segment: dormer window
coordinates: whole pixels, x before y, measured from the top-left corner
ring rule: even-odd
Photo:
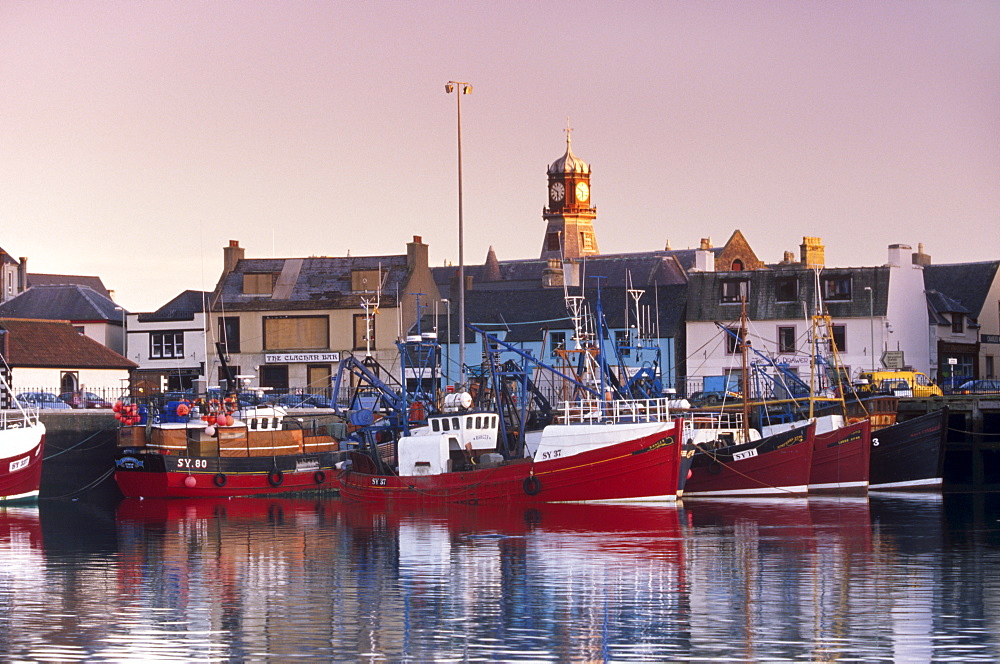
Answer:
[[[826,302],[847,301],[852,301],[852,278],[848,275],[843,276],[828,276],[823,278],[822,283],[823,297]]]
[[[779,277],[775,279],[775,298],[776,302],[785,303],[798,301],[798,277]]]
[[[964,314],[955,312],[951,314],[952,329],[953,334],[962,334],[964,331]]]
[[[749,280],[745,279],[728,279],[721,281],[720,287],[720,302],[724,304],[727,303],[739,303],[749,297]]]
[[[277,273],[265,272],[267,273],[243,273],[243,294],[258,295],[272,295],[277,278]]]
[[[744,271],[744,265],[743,261],[739,259],[735,259],[731,265],[731,271]]]
[[[351,285],[352,291],[359,292],[371,292],[378,291],[381,285],[380,271],[377,269],[373,270],[352,270],[351,275]]]

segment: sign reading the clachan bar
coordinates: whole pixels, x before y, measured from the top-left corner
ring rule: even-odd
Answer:
[[[265,363],[281,363],[312,362],[317,363],[336,362],[340,361],[340,352],[329,352],[325,353],[269,353],[265,354]]]

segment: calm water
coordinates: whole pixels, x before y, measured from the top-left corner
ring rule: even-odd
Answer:
[[[683,660],[998,661],[1000,650],[1000,495],[746,502],[691,501],[675,506],[556,505],[526,510],[451,509],[427,513],[381,510],[327,500],[129,501],[108,508],[52,501],[35,508],[0,509],[0,654],[4,660],[54,661],[191,660],[284,660],[294,657],[346,661],[643,661]]]

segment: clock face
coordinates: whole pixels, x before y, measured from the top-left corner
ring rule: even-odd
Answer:
[[[565,193],[565,186],[559,182],[555,182],[551,187],[550,193],[553,201],[559,201],[563,200]]]
[[[583,202],[587,201],[589,194],[589,190],[588,186],[585,182],[581,182],[576,185],[576,196],[577,200]]]

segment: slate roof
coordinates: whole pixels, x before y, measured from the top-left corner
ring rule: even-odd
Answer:
[[[750,321],[800,319],[807,313],[803,308],[803,302],[811,315],[816,292],[815,272],[799,265],[775,269],[738,272],[706,272],[689,274],[687,320],[692,321],[721,321],[736,320],[740,314],[740,303],[721,303],[722,281],[736,279],[750,279],[750,289],[747,304],[747,315]],[[854,268],[823,268],[819,278],[846,276],[852,277],[852,300],[843,302],[831,301],[824,303],[829,314],[835,318],[868,317],[872,309],[875,316],[886,316],[888,302],[889,266]],[[798,281],[798,299],[793,302],[776,302],[775,282],[781,277],[796,277]],[[870,304],[868,293],[864,290],[866,286],[872,288],[873,299]]]
[[[0,305],[0,317],[79,321],[105,321],[121,323],[122,312],[111,299],[88,287],[76,285],[47,285],[33,287]]]
[[[76,275],[63,275],[30,273],[27,275],[28,287],[59,285],[77,285],[91,288],[98,293],[110,299],[111,296],[110,292],[104,285],[100,277],[96,276]]]
[[[207,294],[202,291],[186,290],[155,311],[138,314],[138,321],[143,322],[162,322],[178,320],[193,320],[195,314],[204,311],[204,301]]]
[[[313,257],[301,259],[241,259],[230,273],[224,276],[213,297],[213,309],[220,311],[226,309],[233,311],[289,310],[358,308],[361,294],[352,290],[351,273],[355,270],[383,270],[384,276],[381,299],[383,307],[395,306],[397,288],[402,288],[408,276],[407,256],[402,255],[386,256],[332,257]],[[286,297],[243,294],[243,275],[251,273],[280,273],[293,261],[301,263]]]
[[[977,320],[984,305],[992,284],[996,278],[997,272],[1000,267],[1000,261],[986,261],[982,262],[930,265],[924,267],[924,282],[926,291],[935,291],[964,306],[968,314]]]
[[[636,288],[650,288],[655,284],[661,286],[686,284],[686,271],[694,265],[694,249],[589,256],[578,263],[588,282],[588,288],[593,283],[590,277],[597,276],[606,277],[605,285],[609,287],[624,287],[630,282]],[[548,268],[548,261],[544,259],[497,261],[491,251],[484,265],[465,265],[466,277],[472,277],[472,290],[533,290],[541,287],[543,271]],[[448,297],[452,280],[457,277],[458,266],[448,266],[431,268],[436,282],[444,297]]]
[[[5,330],[6,360],[13,367],[55,368],[66,369],[111,369],[132,370],[138,365],[90,338],[78,333],[68,321],[0,318],[0,329]]]
[[[469,323],[490,331],[506,330],[506,340],[514,342],[541,341],[545,330],[566,330],[572,328],[562,288],[540,289],[534,291],[518,290],[496,291],[466,291],[466,318]],[[675,337],[683,333],[684,287],[674,285],[647,289],[640,302],[659,314],[660,337]],[[625,328],[625,306],[629,307],[629,325],[635,325],[632,301],[624,288],[602,288],[602,306],[609,325],[613,328]],[[457,302],[453,302],[451,313],[451,343],[458,343]],[[444,340],[448,334],[445,310],[439,310],[438,335]],[[586,297],[593,311],[596,307],[596,287],[587,291]],[[422,320],[423,331],[433,328],[433,313]]]
[[[942,315],[948,313],[958,313],[969,315],[971,312],[960,303],[937,291],[929,290],[926,294],[928,309],[928,313],[931,324],[938,325],[951,325],[951,318]]]

